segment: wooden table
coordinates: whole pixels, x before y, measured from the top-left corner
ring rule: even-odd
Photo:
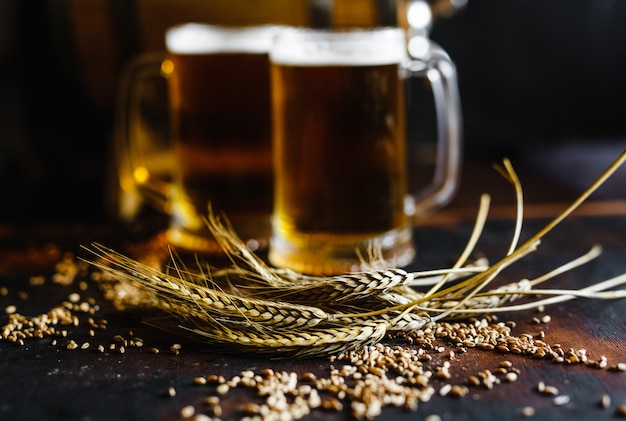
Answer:
[[[302,374],[310,371],[319,377],[328,376],[331,364],[327,358],[275,360],[268,358],[216,353],[207,345],[183,338],[175,332],[163,332],[143,323],[145,314],[140,311],[118,311],[103,296],[98,286],[86,275],[79,274],[69,286],[53,282],[54,266],[66,251],[78,256],[87,256],[81,247],[95,240],[122,250],[139,239],[125,228],[112,223],[94,224],[77,223],[56,225],[0,226],[0,309],[31,316],[44,313],[78,293],[80,303],[90,297],[98,308],[93,315],[78,313],[80,324],[61,327],[67,331],[67,337],[22,340],[23,344],[0,340],[0,419],[15,420],[166,420],[183,418],[185,407],[193,406],[196,414],[211,414],[205,398],[216,395],[216,385],[195,385],[195,378],[215,374],[229,379],[246,369],[259,373],[265,368]],[[430,380],[436,392],[430,401],[420,403],[414,411],[391,407],[384,408],[379,420],[417,420],[436,413],[442,420],[525,420],[524,407],[533,407],[535,420],[615,420],[619,405],[626,405],[626,373],[582,364],[562,364],[543,359],[474,348],[463,353],[443,339],[441,352],[430,350],[431,360],[424,365],[433,369],[449,360],[451,378]],[[603,255],[584,266],[555,278],[546,285],[555,288],[580,288],[626,272],[626,203],[618,198],[614,200],[592,200],[550,233],[536,252],[505,271],[497,280],[499,284],[537,276],[582,254],[595,244],[603,245]],[[544,341],[568,349],[586,348],[590,361],[606,357],[609,366],[626,362],[626,302],[580,299],[550,306],[540,313],[535,310],[498,314],[499,321],[515,321],[514,334],[545,332]],[[467,181],[454,205],[416,226],[417,260],[409,269],[414,270],[448,267],[463,248],[471,231],[480,192],[497,193],[493,213],[477,249],[493,262],[505,254],[512,234],[514,212],[512,192],[488,183],[476,184],[482,188],[469,188]],[[541,188],[530,194],[522,240],[535,233],[566,205],[565,192],[538,179],[530,185]],[[503,381],[491,389],[480,386],[468,386],[469,393],[464,397],[440,396],[439,391],[444,384],[467,385],[466,378],[487,369],[493,371],[506,359],[520,372],[516,382]],[[241,409],[246,403],[264,401],[252,390],[239,387],[220,397],[223,419],[241,419],[244,415]],[[340,411],[316,409],[304,419],[338,420],[351,418],[348,399]],[[557,387],[564,401],[555,403],[554,397],[537,392],[538,382]],[[95,329],[91,337],[89,319],[107,319],[106,329]],[[143,347],[127,342],[123,354],[118,347],[129,338],[141,338]],[[599,403],[603,394],[612,398],[606,408]],[[481,179],[483,167],[467,167]],[[67,350],[67,341],[74,340],[79,349]],[[0,313],[0,325],[6,325],[9,315]],[[182,345],[178,352],[169,351],[174,343]],[[548,323],[536,321],[547,314],[551,319]]]

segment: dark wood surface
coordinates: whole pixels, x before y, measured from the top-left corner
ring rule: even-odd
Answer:
[[[38,224],[24,226],[0,226],[0,288],[0,326],[8,321],[4,309],[14,304],[18,313],[29,316],[40,314],[68,299],[70,293],[79,292],[82,298],[92,297],[100,308],[93,317],[107,319],[107,328],[89,336],[86,315],[80,315],[80,326],[67,326],[68,338],[26,339],[23,345],[0,340],[0,419],[13,420],[168,420],[181,418],[181,409],[192,404],[198,413],[208,413],[205,398],[215,394],[215,385],[194,385],[194,377],[216,374],[230,378],[249,368],[257,372],[267,368],[328,376],[331,364],[327,358],[282,360],[217,353],[206,345],[185,339],[173,332],[163,332],[144,324],[145,313],[115,310],[88,275],[81,275],[69,286],[52,282],[54,267],[64,251],[87,257],[81,246],[96,241],[124,250],[139,239],[136,233],[115,224]],[[546,360],[470,348],[466,353],[457,353],[451,363],[451,379],[430,381],[437,390],[445,383],[464,384],[468,376],[486,369],[493,370],[504,360],[509,360],[520,372],[517,382],[503,382],[490,390],[472,386],[468,395],[460,398],[436,395],[428,402],[420,403],[415,411],[386,407],[378,420],[417,420],[436,413],[444,420],[523,420],[522,407],[533,406],[535,420],[610,420],[618,417],[617,408],[626,404],[626,373],[595,368],[582,364],[559,364]],[[586,252],[594,243],[603,245],[603,255],[584,266],[550,281],[547,286],[557,288],[580,288],[626,272],[626,205],[619,199],[593,200],[548,234],[538,251],[500,274],[497,284],[537,276]],[[490,170],[480,165],[465,168],[478,178],[466,177],[458,198],[448,209],[423,221],[416,229],[418,259],[409,269],[429,269],[449,266],[462,250],[470,234],[480,192],[494,193],[494,211],[477,249],[494,262],[505,254],[513,231],[513,195],[510,188],[482,177]],[[565,348],[585,348],[591,360],[606,356],[609,364],[626,363],[626,302],[580,299],[547,307],[542,314],[534,310],[497,315],[500,321],[516,321],[515,334],[545,332],[544,342],[561,345]],[[527,215],[522,241],[536,232],[563,208],[572,193],[529,175]],[[252,390],[237,388],[221,398],[225,419],[241,419],[244,415],[240,408],[247,402],[261,402]],[[535,386],[541,381],[554,386],[571,399],[566,405],[555,405],[552,398],[538,393]],[[143,339],[144,347],[128,347],[123,354],[108,348],[118,334],[128,338],[132,334]],[[306,419],[338,420],[351,418],[347,399],[343,411],[315,409]],[[442,340],[443,352],[429,351],[433,359],[424,365],[433,369],[447,360],[454,347]],[[68,339],[91,343],[88,349],[67,350],[65,344]],[[532,318],[547,314],[551,316],[551,322],[537,325]],[[612,398],[608,409],[598,405],[604,393]],[[183,345],[178,356],[168,351],[174,342]],[[46,283],[33,286],[30,277],[42,275]],[[166,395],[169,387],[176,389],[176,396]],[[82,279],[89,288],[83,292],[79,287]],[[152,346],[162,351],[156,355],[149,351]],[[105,352],[96,352],[97,345],[104,345]]]

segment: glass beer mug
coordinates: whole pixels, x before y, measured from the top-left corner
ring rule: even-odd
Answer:
[[[169,243],[182,250],[222,255],[221,249],[209,231],[205,220],[210,208],[217,215],[225,215],[237,233],[253,250],[266,247],[270,233],[270,219],[273,202],[273,180],[268,50],[272,39],[273,28],[269,26],[245,27],[227,27],[193,23],[171,27],[165,34],[166,54],[155,57],[141,56],[130,66],[121,96],[118,160],[122,191],[131,192],[141,201],[153,205],[167,214],[170,222],[165,234]],[[147,106],[156,74],[162,81],[165,76],[167,105],[165,112],[158,113],[151,123]],[[139,133],[138,126],[154,127],[152,131]]]
[[[274,265],[310,274],[333,274],[362,270],[369,264],[368,257],[375,256],[387,266],[404,266],[414,259],[413,225],[416,217],[447,204],[455,192],[460,166],[461,142],[461,122],[455,69],[446,52],[431,44],[423,58],[409,57],[405,32],[397,27],[336,31],[329,30],[287,29],[278,34],[270,51],[275,171],[275,197],[269,260]],[[406,119],[420,117],[405,108],[406,81],[413,77],[426,77],[432,87],[438,124],[438,140],[436,170],[432,183],[421,192],[409,192],[407,156]]]

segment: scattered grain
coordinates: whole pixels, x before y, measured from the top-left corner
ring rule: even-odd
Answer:
[[[212,418],[204,414],[195,414],[193,417],[193,421],[214,421]]]
[[[220,403],[220,398],[217,396],[209,396],[205,398],[205,403],[209,405],[219,405]]]
[[[481,380],[477,377],[473,375],[472,375],[467,378],[467,383],[473,386],[478,386],[481,384]]]
[[[528,406],[527,406],[523,408],[522,409],[521,413],[523,417],[531,417],[535,415],[535,411],[534,407]]]
[[[445,384],[440,388],[439,393],[441,396],[445,396],[449,393],[452,388],[452,385],[448,384]]]
[[[515,382],[518,378],[518,374],[514,372],[507,372],[505,376],[505,380],[509,382]]]
[[[559,389],[554,386],[546,385],[542,391],[541,393],[546,395],[553,396],[557,396],[559,393]]]
[[[513,367],[513,363],[511,361],[505,360],[500,362],[499,367],[509,369]]]
[[[195,410],[194,406],[190,405],[186,405],[188,406],[183,407],[180,412],[180,416],[183,418],[189,418],[195,415]]]
[[[570,397],[567,395],[558,395],[560,396],[555,396],[553,400],[553,403],[558,406],[562,406],[568,404],[570,401]]]
[[[611,403],[611,399],[610,395],[606,394],[603,394],[600,398],[599,402],[599,406],[604,409],[606,409],[610,407]]]
[[[449,393],[450,396],[455,397],[464,397],[469,391],[469,390],[466,386],[458,385],[453,385]]]
[[[539,381],[536,386],[537,391],[541,393],[543,393],[545,390],[546,385],[545,384],[543,381]]]
[[[221,417],[223,413],[223,410],[221,406],[219,405],[213,405],[215,406],[211,406],[210,409],[211,413],[216,417]]]

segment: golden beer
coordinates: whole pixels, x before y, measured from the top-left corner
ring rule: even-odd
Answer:
[[[366,258],[372,244],[376,243],[388,261],[401,265],[409,262],[414,256],[411,233],[411,214],[404,209],[407,198],[404,81],[399,75],[401,62],[405,57],[402,37],[380,43],[377,39],[368,40],[372,45],[342,40],[335,50],[327,43],[301,45],[296,49],[273,52],[271,68],[275,159],[275,204],[270,259],[274,264],[309,273],[334,273],[360,269],[359,254]]]
[[[175,174],[177,197],[174,201],[173,224],[168,236],[176,242],[192,241],[210,237],[202,219],[207,213],[210,205],[215,213],[224,213],[242,239],[266,243],[269,232],[269,220],[273,204],[273,179],[268,49],[270,28],[218,28],[199,25],[186,25],[170,31],[167,38],[168,62],[163,68],[167,70],[172,135],[177,159]]]

